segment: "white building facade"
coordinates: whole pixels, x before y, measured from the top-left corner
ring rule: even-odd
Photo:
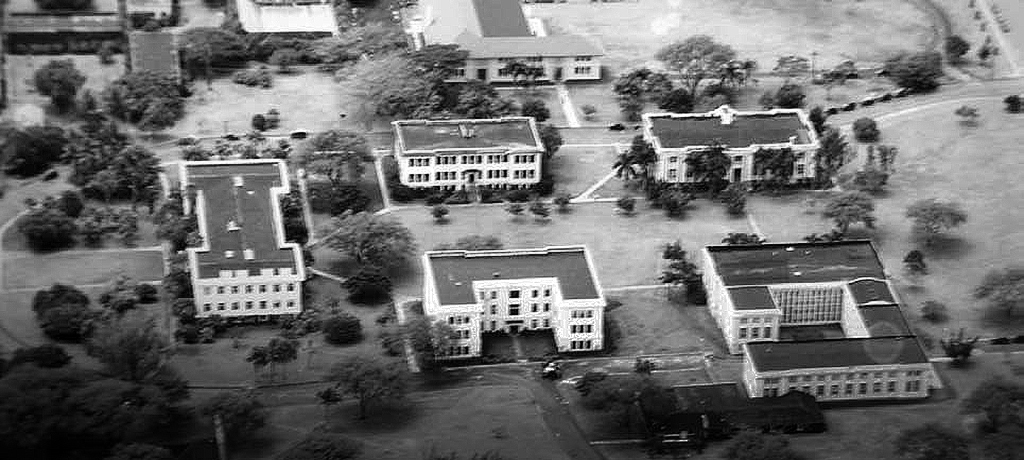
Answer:
[[[603,315],[606,302],[589,253],[583,245],[529,249],[480,251],[432,251],[424,254],[424,313],[434,319],[447,322],[460,337],[445,354],[445,358],[467,358],[481,356],[481,334],[485,332],[517,333],[534,330],[552,330],[558,352],[580,352],[601,350],[603,346]]]
[[[218,315],[224,317],[265,317],[300,313],[302,309],[302,283],[306,277],[301,248],[297,243],[286,242],[279,199],[290,191],[290,183],[285,164],[280,160],[185,161],[179,164],[186,213],[196,213],[202,246],[186,248],[198,318]]]
[[[731,183],[757,181],[766,178],[765,171],[759,171],[755,161],[755,154],[760,150],[790,149],[794,156],[793,167],[790,177],[791,182],[816,178],[815,156],[820,144],[816,133],[805,112],[800,109],[777,109],[762,111],[737,111],[728,106],[723,106],[706,113],[647,113],[642,116],[643,133],[646,140],[652,144],[658,156],[654,171],[655,180],[671,183],[688,183],[698,180],[687,167],[686,159],[690,154],[704,150],[715,142],[721,143],[725,148],[725,153],[732,161],[725,178]]]
[[[445,190],[463,190],[468,188],[513,189],[528,188],[540,181],[544,148],[533,117],[505,117],[496,119],[439,120],[405,120],[392,122],[395,135],[394,154],[399,170],[401,183],[409,187]]]

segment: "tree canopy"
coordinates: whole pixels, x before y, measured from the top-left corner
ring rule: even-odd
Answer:
[[[729,460],[804,460],[805,456],[796,452],[790,448],[788,439],[784,436],[759,433],[749,431],[738,434],[727,446],[724,455],[724,459]]]
[[[181,54],[182,66],[190,70],[193,75],[200,69],[204,69],[208,59],[211,66],[218,67],[234,67],[241,66],[250,58],[250,54],[242,37],[233,31],[226,28],[216,27],[198,27],[185,30],[179,37],[179,47]]]
[[[303,143],[300,148],[302,162],[308,172],[326,177],[336,186],[356,182],[362,177],[365,169],[365,163],[372,160],[369,143],[362,134],[341,130],[330,130],[319,133]]]
[[[833,220],[839,232],[845,234],[849,227],[854,224],[862,223],[868,228],[874,228],[875,217],[873,213],[874,211],[874,204],[869,195],[859,192],[844,192],[829,201],[823,214],[824,217]]]
[[[384,360],[377,356],[363,355],[354,355],[345,358],[334,365],[329,375],[328,380],[335,382],[336,388],[344,394],[358,399],[360,419],[366,417],[368,408],[371,403],[392,399],[399,399],[404,397],[408,384],[408,371],[404,360]]]
[[[917,91],[930,91],[936,89],[939,85],[939,79],[943,74],[941,53],[934,51],[925,51],[916,53],[905,53],[886,61],[885,68],[892,79],[899,85]]]
[[[87,350],[90,355],[96,358],[102,363],[109,374],[128,381],[141,382],[155,375],[163,366],[164,355],[167,344],[165,339],[158,331],[153,321],[134,318],[124,318],[105,321],[97,328],[87,345]]]
[[[48,207],[40,207],[31,211],[17,221],[18,231],[25,236],[30,247],[37,251],[45,251],[66,248],[74,245],[77,226],[74,219],[68,216],[59,210]]]
[[[44,172],[61,159],[68,140],[63,129],[55,126],[31,126],[21,129],[12,129],[8,132],[0,131],[0,152],[4,161],[4,173],[20,177],[27,177],[36,175]]]
[[[51,102],[58,110],[66,110],[74,104],[76,94],[86,81],[86,76],[77,70],[72,60],[51,60],[44,66],[36,70],[34,77],[35,88],[40,94],[51,97]]]
[[[975,288],[974,293],[975,298],[987,300],[989,309],[995,312],[999,312],[1008,317],[1014,316],[1018,307],[1024,306],[1024,267],[1015,266],[988,272],[983,279],[980,285]]]
[[[929,423],[922,426],[905,430],[898,436],[895,442],[897,455],[903,460],[964,460],[969,458],[968,451],[968,441],[963,436],[935,423]]]
[[[919,200],[907,207],[906,216],[914,221],[913,228],[914,232],[925,238],[926,244],[930,245],[938,234],[945,230],[951,229],[962,224],[967,221],[968,216],[959,203],[932,198]]]
[[[414,254],[416,247],[412,233],[399,222],[393,219],[363,212],[352,214],[345,214],[334,219],[330,233],[324,239],[324,244],[360,264],[367,264],[383,268],[391,268],[401,265]]]
[[[277,460],[348,460],[356,457],[361,451],[361,445],[358,441],[339,435],[327,433],[314,433],[308,435],[281,455]]]
[[[234,391],[225,391],[218,394],[201,404],[199,408],[199,413],[206,417],[220,416],[223,424],[228,442],[235,445],[248,441],[252,435],[266,424],[267,415],[263,405],[254,394]]]
[[[184,116],[184,99],[181,86],[173,75],[165,74],[142,70],[136,70],[110,83],[103,94],[108,112],[114,117],[138,125],[142,130],[153,131],[172,126],[176,121]]]
[[[688,173],[692,173],[695,181],[699,183],[706,184],[710,192],[716,194],[728,186],[727,174],[732,163],[731,159],[725,152],[725,147],[717,142],[709,146],[690,153],[686,156],[685,161]]]
[[[696,35],[683,40],[665,46],[656,53],[655,57],[671,69],[678,72],[690,94],[696,94],[701,82],[709,78],[717,78],[722,76],[722,69],[727,68],[727,64],[736,59],[737,53],[731,46],[717,42],[709,35]]]

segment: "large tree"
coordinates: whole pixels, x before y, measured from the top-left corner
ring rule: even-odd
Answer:
[[[140,125],[140,128],[151,131],[162,129],[170,126],[184,115],[184,99],[181,86],[174,76],[143,70],[136,70],[110,83],[103,94],[108,113],[117,118],[127,122]]]
[[[416,247],[412,233],[398,221],[390,218],[362,212],[353,214],[345,214],[333,220],[333,228],[323,241],[325,245],[341,253],[359,264],[367,264],[384,268],[392,268],[402,264],[413,255]]]
[[[164,365],[164,356],[168,344],[153,322],[149,320],[134,318],[107,320],[98,327],[88,343],[87,350],[91,356],[96,357],[105,367],[108,373],[119,378],[135,382],[142,382],[156,375]]]
[[[773,187],[779,187],[785,184],[788,184],[794,172],[796,157],[791,148],[759,148],[754,155],[754,166],[755,174],[764,178],[768,186]]]
[[[695,180],[699,183],[706,184],[710,193],[717,194],[729,185],[726,176],[732,163],[731,159],[725,152],[725,146],[719,143],[715,143],[711,145],[688,154],[685,159],[688,173],[692,173]]]
[[[959,203],[932,198],[916,201],[907,208],[906,216],[914,221],[913,229],[915,233],[923,237],[927,246],[931,245],[940,232],[951,229],[966,222],[968,216]]]
[[[861,192],[844,192],[831,199],[827,204],[823,216],[833,221],[840,233],[846,233],[851,224],[862,223],[868,228],[874,228],[875,217],[873,213],[874,211],[874,203],[869,196]]]
[[[382,359],[378,356],[362,355],[354,355],[337,362],[332,368],[327,380],[335,382],[336,389],[344,394],[357,398],[359,405],[359,415],[361,419],[366,418],[368,408],[371,403],[392,399],[399,399],[404,397],[408,384],[408,371],[404,360],[390,360]]]
[[[1009,267],[999,270],[993,270],[986,274],[981,284],[974,289],[974,296],[979,299],[987,300],[989,308],[994,311],[1003,313],[1008,317],[1014,317],[1017,307],[1024,305],[1024,267]]]
[[[361,60],[349,68],[339,71],[339,76],[344,79],[343,85],[347,92],[358,101],[357,115],[365,121],[378,117],[408,118],[429,113],[432,105],[440,103],[440,96],[436,93],[434,82],[428,75],[420,71],[416,63],[402,55],[393,54],[370,60]]]
[[[308,435],[300,441],[292,446],[276,459],[281,460],[348,460],[357,457],[361,450],[361,444],[356,440],[335,434],[314,432]]]
[[[905,53],[888,60],[885,65],[885,69],[893,80],[899,85],[917,91],[930,91],[936,89],[939,85],[939,79],[943,74],[941,53],[934,51],[924,51],[916,53]]]
[[[217,394],[200,405],[198,409],[200,414],[210,418],[219,417],[224,428],[229,443],[237,445],[245,442],[258,430],[266,424],[267,414],[263,404],[259,400],[255,394],[233,391],[226,391]]]
[[[831,185],[832,179],[835,175],[845,163],[848,156],[849,147],[844,135],[837,129],[828,126],[820,138],[820,145],[815,157],[816,178],[823,186],[827,187]]]
[[[903,430],[895,442],[896,453],[903,460],[968,460],[968,441],[960,434],[934,423],[929,423],[919,427]]]
[[[20,177],[33,176],[44,172],[61,159],[64,150],[68,143],[64,130],[55,126],[31,126],[23,129],[12,129],[8,131],[0,131],[0,156],[3,160],[4,173]]]
[[[1024,386],[999,376],[988,378],[975,388],[962,402],[963,411],[968,414],[979,414],[984,417],[981,428],[989,432],[997,432],[1013,424],[1024,424],[1024,420],[1021,419],[1021,408],[1024,403]]]
[[[518,109],[514,101],[502,98],[493,86],[478,80],[474,80],[463,84],[458,89],[457,101],[451,111],[458,116],[475,119],[480,118],[495,118],[503,116],[514,115]]]
[[[366,162],[372,161],[372,157],[369,144],[363,135],[354,132],[339,130],[330,130],[317,134],[302,144],[300,148],[303,165],[311,173],[327,177],[335,187],[348,183],[357,182],[363,175]]]
[[[654,165],[657,161],[657,153],[651,144],[641,135],[636,135],[633,139],[629,150],[620,154],[613,166],[616,172],[616,176],[625,180],[636,178],[640,180],[642,188],[647,189],[651,182],[651,175]]]
[[[418,69],[430,75],[438,84],[455,75],[455,70],[465,66],[469,51],[464,50],[453,44],[431,44],[409,53],[409,57]]]
[[[74,219],[56,209],[41,207],[31,211],[17,221],[17,227],[19,232],[26,237],[29,245],[33,250],[46,251],[65,248],[73,245],[77,227]]]
[[[658,51],[655,56],[659,60],[665,63],[668,68],[678,72],[686,88],[690,94],[696,94],[701,82],[706,79],[721,77],[723,68],[736,58],[736,52],[731,46],[717,42],[711,37],[707,35],[695,35],[684,40],[667,45]]]
[[[178,47],[181,51],[182,65],[193,75],[205,71],[207,65],[218,68],[229,67],[237,67],[245,64],[251,56],[242,37],[228,28],[214,27],[197,27],[185,30],[179,37],[179,43]]]
[[[50,97],[53,105],[60,110],[66,110],[74,104],[76,94],[86,81],[86,76],[75,68],[73,61],[69,60],[52,60],[35,72],[34,77],[35,88],[41,94]]]

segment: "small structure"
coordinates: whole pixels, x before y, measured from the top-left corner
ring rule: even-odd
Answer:
[[[283,160],[186,161],[179,164],[187,213],[196,213],[202,243],[200,247],[187,248],[197,316],[252,317],[297,314],[302,310],[302,284],[306,276],[301,248],[297,243],[286,242],[279,199],[290,191],[289,177]]]
[[[545,151],[533,117],[506,117],[497,119],[436,120],[406,120],[392,122],[395,135],[394,153],[399,167],[401,183],[410,187],[456,190],[478,187],[497,189],[511,189],[526,188],[540,181],[542,158]]]
[[[584,245],[528,249],[473,251],[430,251],[423,254],[424,280],[424,313],[436,320],[443,320],[453,327],[460,337],[444,354],[444,358],[465,358],[481,356],[481,331],[501,331],[512,333],[530,330],[553,330],[558,352],[596,351],[603,348],[603,315],[606,301],[588,250]]]
[[[337,35],[339,31],[336,19],[333,2],[326,0],[234,0],[240,22],[244,30],[249,33],[271,33],[282,34],[307,33],[323,35]]]
[[[746,182],[764,179],[764,172],[758,170],[754,160],[756,152],[762,149],[791,149],[794,155],[791,182],[815,178],[815,155],[820,144],[812,124],[802,109],[776,109],[764,111],[738,111],[726,105],[705,113],[647,113],[642,116],[644,137],[655,149],[658,157],[654,174],[655,180],[673,183],[684,183],[698,180],[689,170],[686,161],[687,156],[717,143],[722,144],[732,163],[726,177],[731,182]]]

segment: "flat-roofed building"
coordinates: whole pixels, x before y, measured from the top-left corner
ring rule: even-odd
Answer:
[[[455,44],[469,53],[465,66],[457,70],[451,81],[479,80],[489,82],[510,82],[519,77],[506,68],[510,62],[518,62],[540,71],[537,80],[567,81],[576,80],[599,80],[602,76],[600,59],[604,54],[603,46],[593,37],[572,34],[549,35],[541,19],[527,16],[519,0],[420,0],[405,11],[405,25],[414,47],[418,49],[431,44]]]
[[[684,183],[698,180],[687,167],[686,156],[720,143],[731,160],[731,165],[725,178],[731,182],[744,182],[761,180],[768,174],[755,161],[756,152],[760,150],[791,149],[794,157],[792,173],[790,177],[792,181],[813,179],[815,175],[815,155],[819,145],[819,140],[805,112],[799,109],[776,109],[764,111],[737,111],[726,105],[705,113],[648,113],[643,115],[643,132],[646,140],[652,144],[657,153],[654,175],[656,180],[672,183]]]
[[[197,313],[199,317],[218,315],[226,317],[265,316],[301,313],[302,308],[302,283],[305,279],[305,269],[300,246],[296,243],[286,242],[279,199],[291,190],[285,163],[280,160],[187,161],[180,163],[180,174],[187,213],[196,213],[202,245],[187,249]]]
[[[910,330],[877,252],[870,241],[845,241],[830,243],[790,243],[706,247],[703,252],[704,285],[708,293],[709,310],[722,331],[730,353],[745,354],[744,380],[750,396],[776,396],[794,388],[811,391],[818,399],[897,398],[927,396],[928,388],[938,385],[922,348]],[[861,374],[873,376],[884,369],[884,391],[874,391],[876,380],[870,380],[868,390],[861,391]],[[880,351],[896,349],[902,353],[895,356]],[[840,376],[834,369],[848,369],[847,375]],[[816,361],[799,357],[816,353]],[[773,349],[769,344],[785,345]]]
[[[298,34],[335,35],[339,33],[333,2],[326,0],[234,0],[236,7],[239,21],[246,32],[253,33]]]
[[[411,187],[453,190],[477,187],[500,189],[526,188],[540,181],[544,147],[533,117],[506,117],[496,119],[439,120],[405,120],[392,122],[395,135],[394,154],[399,167],[401,183]]]
[[[424,280],[424,313],[435,319],[445,321],[455,329],[460,337],[444,355],[448,358],[464,358],[481,356],[481,332],[486,331],[502,331],[514,333],[530,330],[552,330],[559,352],[593,351],[603,349],[603,314],[606,301],[591,257],[585,246],[563,246],[532,249],[473,251],[431,251],[423,254]]]

